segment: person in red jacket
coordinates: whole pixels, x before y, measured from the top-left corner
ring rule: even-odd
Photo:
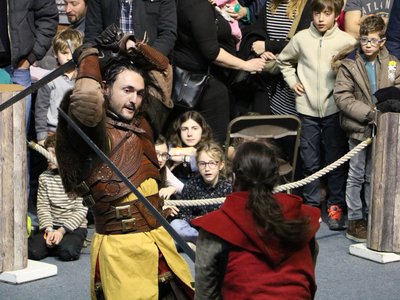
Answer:
[[[200,228],[196,254],[195,271],[195,299],[312,299],[316,293],[315,272],[315,265],[317,253],[316,233],[319,228],[320,210],[303,204],[299,196],[284,194],[273,194],[273,189],[279,180],[278,163],[273,151],[264,144],[257,142],[246,142],[238,148],[233,161],[234,180],[233,185],[234,193],[230,194],[220,209],[193,220],[192,224]]]

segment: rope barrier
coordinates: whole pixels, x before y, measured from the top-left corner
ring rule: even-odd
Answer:
[[[336,168],[343,164],[370,144],[372,143],[372,138],[369,138],[359,144],[354,148],[339,159],[315,173],[305,178],[298,181],[278,186],[274,188],[273,192],[276,193],[300,187],[305,185],[325,175]],[[221,204],[225,201],[225,197],[221,197],[219,198],[200,199],[188,200],[165,200],[163,205],[186,206],[199,206],[206,205]],[[44,148],[38,144],[32,141],[27,142],[29,147],[43,155],[45,158],[57,166],[56,158]]]
[[[55,165],[58,166],[58,164],[55,156],[53,155],[49,152],[43,147],[39,144],[36,143],[32,141],[27,141],[28,147],[38,152],[43,155],[46,159]]]
[[[359,144],[354,148],[339,159],[315,173],[305,178],[298,181],[278,186],[274,188],[273,193],[276,193],[303,186],[325,175],[341,165],[372,143],[372,138],[368,138]],[[200,206],[205,205],[220,204],[225,201],[225,196],[220,198],[201,199],[189,200],[165,200],[163,205],[176,206]]]

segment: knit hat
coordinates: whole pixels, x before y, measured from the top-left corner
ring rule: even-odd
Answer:
[[[400,89],[393,86],[390,87],[384,88],[383,88],[376,91],[375,96],[376,97],[378,101],[377,105],[377,109],[382,112],[393,112],[400,113]]]

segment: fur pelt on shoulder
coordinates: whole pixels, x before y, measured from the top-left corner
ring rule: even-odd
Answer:
[[[81,183],[86,176],[91,168],[89,156],[87,155],[82,155],[82,152],[78,150],[80,137],[76,132],[77,139],[71,140],[70,134],[67,121],[59,115],[56,136],[56,156],[62,181],[65,191],[70,197],[77,197],[76,186]],[[60,109],[67,113],[69,106],[69,99],[72,92],[67,93],[60,104]]]
[[[359,47],[359,44],[355,45],[350,45],[345,47],[332,58],[331,66],[333,71],[336,73],[337,73],[342,63],[342,60],[349,57],[349,55],[354,54],[354,57],[356,52]]]
[[[167,119],[170,112],[173,107],[173,102],[171,98],[172,88],[172,84],[173,80],[172,78],[173,74],[171,65],[169,65],[167,69],[163,71],[154,70],[149,72],[150,81],[151,81],[148,87],[148,93],[147,95],[148,99],[143,103],[143,107],[142,111],[145,117],[148,121],[153,129],[154,135],[154,139],[158,139],[157,138]]]

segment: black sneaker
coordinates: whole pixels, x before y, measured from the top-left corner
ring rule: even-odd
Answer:
[[[334,231],[338,230],[342,230],[346,229],[342,212],[342,209],[337,205],[331,205],[328,209],[328,226],[330,230],[334,230]]]

